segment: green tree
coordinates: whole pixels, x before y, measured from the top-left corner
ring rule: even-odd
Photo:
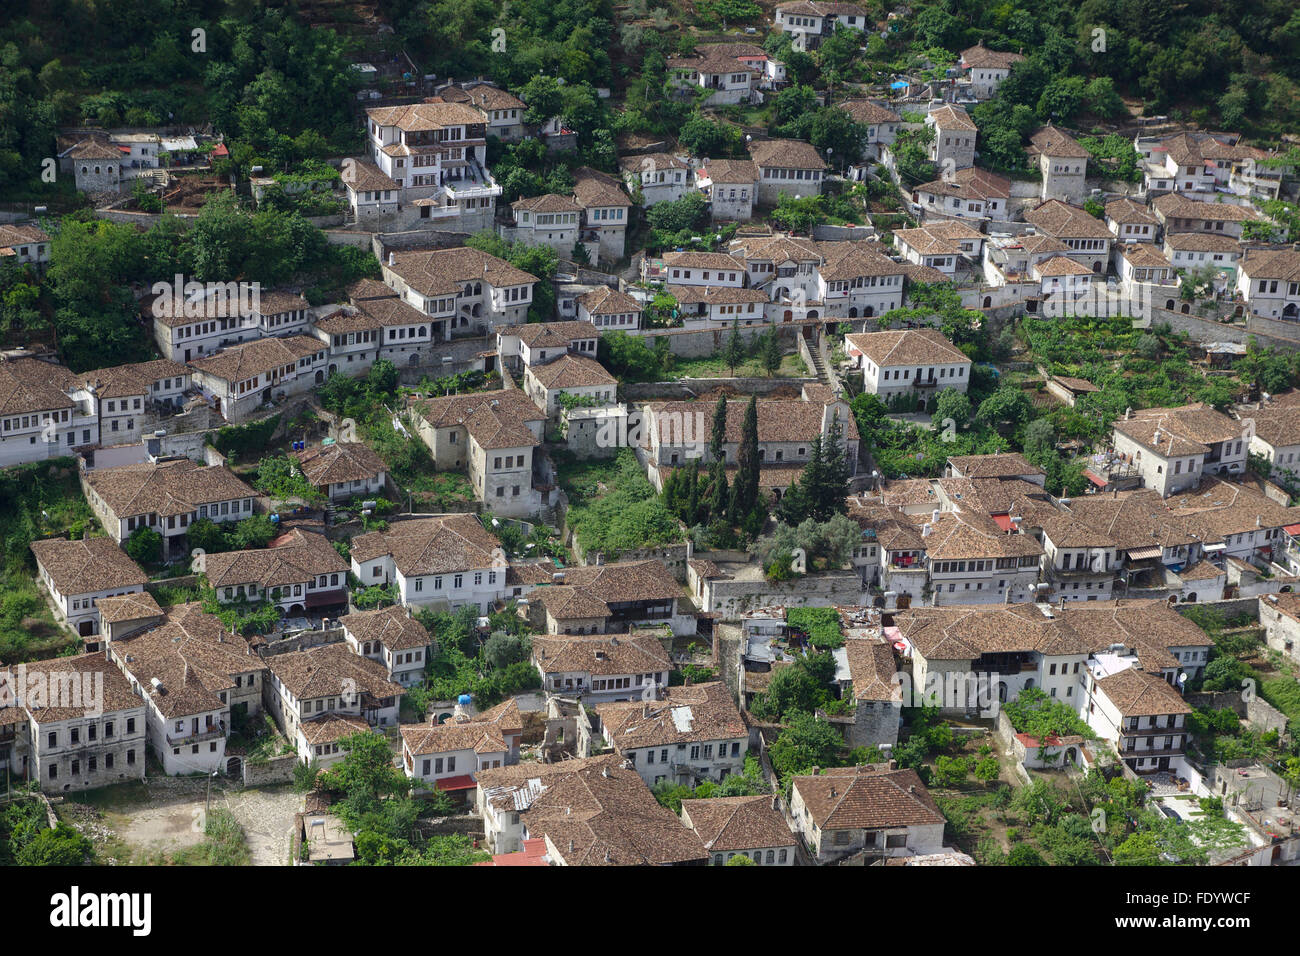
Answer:
[[[160,533],[146,526],[140,526],[128,538],[122,548],[130,558],[138,564],[145,565],[155,565],[161,562],[163,545],[163,539]]]
[[[16,853],[16,862],[21,866],[79,866],[87,863],[93,853],[93,846],[90,840],[65,822],[59,821],[55,827],[43,829],[29,842]]]
[[[778,332],[774,324],[763,334],[760,354],[763,367],[769,377],[774,375],[780,369],[783,359],[783,352]]]
[[[737,455],[737,471],[732,489],[728,519],[736,525],[753,511],[758,502],[759,494],[759,477],[760,471],[756,397],[751,395],[743,420],[741,440]]]
[[[785,726],[769,750],[772,766],[782,781],[787,781],[790,777],[808,772],[814,767],[832,767],[838,765],[840,753],[843,748],[843,738],[835,727],[825,721],[819,721],[810,713],[800,711],[790,715]]]
[[[746,357],[746,348],[739,332],[738,324],[733,324],[731,334],[728,339],[723,354],[723,358],[729,368],[734,377],[736,368],[743,363]]]

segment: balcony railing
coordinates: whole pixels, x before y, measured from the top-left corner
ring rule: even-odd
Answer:
[[[213,724],[205,725],[197,730],[181,731],[182,732],[171,731],[167,732],[167,740],[172,746],[201,742],[225,736],[226,732],[224,722],[219,721]]]

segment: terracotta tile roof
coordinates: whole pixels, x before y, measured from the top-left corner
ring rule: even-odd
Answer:
[[[630,207],[631,202],[620,181],[611,176],[588,167],[579,167],[572,171],[575,180],[574,196],[584,208],[605,207]]]
[[[616,386],[619,382],[599,362],[586,356],[566,353],[558,359],[542,365],[529,365],[525,376],[531,376],[547,390],[610,385]]]
[[[513,335],[531,349],[550,348],[568,348],[572,343],[582,340],[599,338],[600,332],[593,323],[583,320],[568,320],[540,323],[528,323],[521,325],[497,328],[498,334],[504,336]]]
[[[1226,571],[1202,559],[1197,564],[1178,573],[1179,578],[1185,581],[1204,580],[1212,580],[1222,577],[1226,577]]]
[[[323,574],[346,574],[350,566],[323,535],[294,529],[271,542],[267,548],[205,555],[205,576],[213,588],[220,588],[255,583],[264,589],[306,583]]]
[[[113,656],[123,664],[164,717],[174,718],[223,709],[226,705],[217,695],[235,688],[235,676],[261,671],[265,666],[262,659],[253,654],[245,640],[227,633],[219,619],[204,612],[198,602],[169,607],[161,624],[147,630],[113,641]],[[161,688],[151,686],[154,679],[160,680]]]
[[[390,651],[404,651],[428,647],[431,643],[430,635],[423,625],[412,616],[409,608],[396,605],[382,609],[366,611],[352,611],[338,619],[338,624],[360,642],[377,641]]]
[[[460,103],[437,102],[369,109],[365,112],[373,122],[382,127],[394,126],[406,132],[427,131],[453,126],[484,125],[488,119],[480,109]]]
[[[1042,556],[1043,548],[1031,534],[1006,533],[989,516],[976,513],[944,511],[935,522],[925,515],[911,516],[914,523],[930,525],[931,531],[926,540],[926,551],[931,560],[952,560]]]
[[[511,203],[511,208],[517,210],[525,210],[536,213],[576,213],[581,211],[582,206],[570,197],[552,193],[522,198]]]
[[[371,728],[363,718],[354,715],[342,714],[338,712],[326,712],[301,721],[299,725],[300,732],[307,743],[312,745],[335,742],[358,733],[370,732]]]
[[[1049,125],[1039,129],[1031,135],[1030,141],[1040,154],[1054,158],[1079,159],[1089,159],[1090,155],[1075,139],[1056,127]]]
[[[1205,452],[1211,444],[1242,439],[1245,425],[1200,402],[1177,408],[1152,408],[1135,411],[1132,418],[1115,420],[1115,429],[1165,456]],[[1161,439],[1158,448],[1155,439],[1155,431],[1160,431]]]
[[[412,401],[410,407],[414,413],[435,428],[464,427],[469,435],[484,449],[531,447],[541,443],[527,426],[526,422],[545,421],[546,415],[517,387],[488,392],[470,393]]]
[[[415,757],[459,751],[473,751],[478,754],[508,752],[510,748],[503,735],[501,726],[495,721],[476,719],[461,721],[453,719],[441,724],[401,725],[400,730],[405,750]]]
[[[914,191],[964,199],[984,200],[1007,199],[1010,195],[1010,180],[997,174],[975,167],[967,167],[955,171],[950,179],[939,179],[914,187]]]
[[[1118,223],[1125,224],[1134,223],[1152,225],[1157,224],[1157,219],[1147,206],[1125,197],[1108,202],[1105,206],[1105,215]]]
[[[97,599],[95,605],[103,622],[112,623],[139,620],[152,617],[161,617],[164,613],[151,593],[145,591],[141,592]]]
[[[901,683],[893,680],[898,671],[891,644],[887,641],[864,638],[847,638],[844,643],[854,700],[902,703]]]
[[[809,442],[822,433],[823,404],[793,399],[760,399],[756,403],[759,442]],[[660,440],[666,443],[683,443],[682,430],[671,423],[683,421],[687,415],[702,415],[706,434],[711,426],[714,404],[701,399],[696,401],[665,402],[647,405],[655,420],[646,431],[653,433],[653,428],[659,428]],[[724,442],[737,444],[741,441],[747,400],[728,400]],[[850,416],[841,421],[845,440],[856,440],[859,436],[854,418]]]
[[[118,518],[155,513],[165,516],[187,514],[196,511],[200,504],[258,497],[257,493],[223,466],[201,466],[187,458],[175,461],[129,465],[94,470],[87,473],[84,479]]]
[[[945,819],[914,769],[890,770],[888,763],[857,767],[828,769],[816,775],[795,777],[792,786],[802,800],[813,822],[822,830],[857,829],[876,829],[943,824]]]
[[[1081,208],[1054,199],[1045,201],[1034,208],[1025,212],[1025,219],[1042,231],[1059,239],[1070,238],[1083,238],[1113,240],[1113,235],[1103,222],[1095,218]]]
[[[1159,676],[1136,668],[1129,668],[1115,674],[1096,680],[1096,685],[1114,705],[1124,718],[1173,714],[1190,714],[1192,709],[1177,691]]]
[[[340,695],[367,695],[377,698],[397,697],[405,693],[405,688],[388,680],[386,668],[381,664],[353,653],[346,644],[336,643],[269,657],[265,659],[268,668],[298,701]]]
[[[729,183],[752,184],[757,182],[760,176],[758,168],[752,161],[745,160],[711,159],[703,167],[703,172],[714,183]]]
[[[344,335],[355,332],[374,331],[384,328],[378,319],[358,309],[345,307],[338,310],[326,318],[316,320],[312,324],[317,331],[330,335]]]
[[[483,110],[494,110],[525,109],[526,105],[522,100],[505,90],[486,83],[464,87],[471,103]]]
[[[744,288],[720,286],[678,285],[669,284],[664,289],[681,305],[719,305],[759,303],[766,304],[769,300],[767,293],[755,288]]]
[[[635,173],[674,169],[689,170],[688,164],[672,154],[663,152],[654,152],[622,157],[619,161],[620,168],[628,172]]]
[[[283,290],[274,290],[259,294],[256,304],[256,313],[262,316],[271,316],[309,310],[312,306],[303,296],[297,293]]]
[[[683,597],[683,589],[665,565],[656,559],[567,568],[564,583],[536,588],[529,597],[540,604],[558,621],[607,617],[611,612],[609,605],[628,602],[661,601]]]
[[[499,562],[500,541],[485,529],[475,516],[470,514],[451,514],[436,517],[394,521],[386,531],[361,534],[353,538],[351,555],[358,562],[365,562],[389,554],[398,570],[405,576],[452,573],[494,567],[494,556]]]
[[[240,382],[284,367],[295,366],[300,359],[327,352],[328,346],[313,336],[296,335],[281,338],[277,337],[263,338],[230,347],[208,357],[192,360],[190,365],[197,371],[229,383]]]
[[[970,364],[971,360],[936,329],[915,329],[850,334],[844,337],[850,346],[859,350],[877,366],[883,368],[904,365],[957,364]]]
[[[868,240],[832,242],[819,243],[818,247],[824,255],[824,263],[817,269],[822,280],[831,281],[849,280],[864,277],[906,274],[906,265],[898,263],[883,254],[879,245]]]
[[[50,236],[41,229],[32,225],[17,226],[13,225],[0,225],[0,248],[12,248],[20,245],[45,243],[50,241]]]
[[[90,138],[75,146],[68,154],[72,158],[78,160],[84,159],[91,160],[119,160],[123,158],[122,152],[116,147],[100,139]]]
[[[665,266],[693,269],[715,269],[743,273],[745,269],[745,261],[726,253],[682,251],[665,253],[663,259]]]
[[[37,724],[84,718],[96,703],[102,715],[106,716],[118,712],[145,708],[145,703],[133,690],[129,682],[119,669],[100,652],[69,657],[60,657],[26,664],[28,686],[35,680],[42,681],[52,688],[60,687],[57,704],[72,704],[76,706],[26,707],[31,719]],[[94,675],[102,675],[102,695],[97,686],[88,694],[77,697],[79,689],[97,683],[101,679]]]
[[[1240,222],[1251,221],[1263,221],[1267,218],[1252,206],[1221,202],[1204,202],[1190,199],[1180,193],[1168,193],[1156,198],[1152,204],[1158,215],[1164,219],[1195,219],[1199,220]]]
[[[985,455],[951,456],[947,461],[956,473],[969,478],[1012,478],[1027,475],[1043,476],[1045,472],[1025,459],[1020,452],[1005,453]]]
[[[784,262],[810,262],[819,265],[825,258],[822,249],[813,241],[779,234],[771,236],[756,236],[732,239],[730,250],[732,254],[749,262],[759,261]]]
[[[641,304],[626,294],[606,286],[602,286],[578,297],[577,303],[593,315],[624,314],[630,313],[638,314],[643,311]]]
[[[793,847],[796,841],[779,811],[772,808],[772,796],[749,796],[682,800],[683,819],[687,819],[706,849],[713,852],[750,851],[757,849]]]
[[[595,706],[606,735],[620,753],[639,748],[721,740],[745,737],[748,731],[724,683],[715,682],[666,688],[664,699],[608,703]]]
[[[295,454],[303,474],[309,483],[319,488],[329,484],[375,478],[379,474],[387,471],[387,467],[381,458],[365,444],[353,442],[337,442],[330,445],[318,445]]]
[[[538,635],[533,638],[533,660],[543,675],[568,672],[587,673],[596,676],[612,676],[667,672],[671,667],[671,660],[661,641],[653,635],[606,635],[589,636],[549,635]]]
[[[889,108],[866,99],[852,99],[837,104],[839,108],[847,112],[855,122],[867,125],[877,125],[882,123],[901,122],[901,118],[899,114]]]
[[[1165,500],[1172,513],[1191,532],[1211,540],[1223,536],[1251,531],[1258,527],[1269,528],[1281,528],[1300,521],[1300,509],[1284,507],[1250,486],[1236,484],[1212,477],[1204,477],[1195,489],[1170,496]]]
[[[361,313],[374,321],[379,328],[422,326],[428,325],[432,321],[429,316],[400,298],[393,297],[389,298],[379,298],[361,301],[356,307]]]
[[[1300,407],[1267,407],[1253,412],[1248,416],[1255,422],[1255,435],[1263,441],[1275,448],[1293,445],[1300,445]]]
[[[79,540],[56,538],[34,541],[30,546],[39,564],[49,575],[58,591],[65,596],[141,586],[148,580],[147,576],[117,545],[110,537],[96,537]]]
[[[1089,276],[1094,274],[1089,268],[1065,255],[1057,255],[1043,261],[1035,263],[1032,267],[1032,272],[1042,277],[1077,276]]]
[[[731,56],[714,52],[706,52],[691,56],[669,57],[666,62],[667,68],[671,70],[689,70],[705,75],[735,74],[742,73],[753,74],[761,71]]]
[[[32,358],[0,359],[0,414],[11,414],[70,409],[76,404],[66,392],[78,385],[76,376],[64,367]]]
[[[1121,246],[1120,251],[1122,256],[1131,264],[1136,267],[1147,268],[1172,268],[1170,261],[1150,243],[1128,243]]]
[[[1134,550],[1151,547],[1171,548],[1195,544],[1197,540],[1172,513],[1160,494],[1148,489],[1141,489],[1130,494],[1113,497],[1097,495],[1072,499],[1068,511],[1076,520],[1115,540],[1120,550]]]
[[[929,112],[926,120],[932,120],[936,127],[942,129],[954,129],[976,131],[978,127],[963,108],[951,105],[945,105]]]
[[[94,386],[98,398],[114,398],[130,396],[148,396],[156,382],[169,378],[181,378],[190,374],[190,370],[184,365],[164,358],[140,363],[135,363],[81,373],[77,378],[88,386]]]
[[[532,779],[540,782],[520,798],[522,818],[531,838],[544,837],[564,864],[574,866],[668,865],[704,861],[708,856],[698,837],[669,810],[658,803],[636,772],[619,766],[615,761],[592,759],[573,769],[574,760],[551,765],[525,765],[479,772],[479,786],[488,793],[503,785],[518,787]]]
[[[1104,548],[1117,546],[1115,539],[1104,531],[1080,521],[1070,515],[1063,513],[1041,520],[1040,526],[1045,537],[1057,548]]]
[[[964,68],[1002,69],[1009,69],[1012,65],[1025,59],[1022,54],[1011,52],[996,51],[986,48],[981,41],[975,46],[966,49],[961,52],[961,61]]]
[[[1290,282],[1300,280],[1300,251],[1293,249],[1276,250],[1272,249],[1254,249],[1245,251],[1239,267],[1253,279],[1267,278]]]
[[[343,166],[343,173],[341,177],[343,184],[356,193],[383,193],[383,191],[397,191],[399,187],[394,178],[372,163],[349,163]]]
[[[1215,252],[1229,254],[1240,252],[1241,248],[1237,240],[1230,236],[1191,232],[1181,233],[1166,233],[1163,244],[1171,249],[1181,251],[1206,252]]]
[[[480,279],[496,288],[534,284],[537,278],[492,255],[467,247],[427,251],[393,251],[393,264],[384,267],[398,276],[411,288],[423,295],[430,296],[454,294],[460,291],[463,283]]]
[[[397,292],[377,279],[363,278],[353,283],[346,288],[350,303],[356,303],[369,299],[397,297]]]
[[[810,144],[801,140],[781,139],[753,141],[749,146],[749,151],[754,162],[759,168],[766,167],[822,170],[827,167],[827,163],[817,149]]]

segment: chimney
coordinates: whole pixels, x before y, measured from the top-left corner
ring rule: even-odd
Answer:
[[[391,251],[389,251],[388,256],[388,264],[391,268],[395,263],[395,254]]]
[[[811,770],[811,775],[816,776],[820,774],[820,766],[814,766]]]
[[[931,523],[938,523],[940,516],[940,509],[933,509],[931,516]]]

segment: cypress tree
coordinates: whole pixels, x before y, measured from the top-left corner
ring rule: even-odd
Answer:
[[[727,399],[725,394],[720,394],[714,410],[711,437],[709,448],[710,461],[715,460],[723,455],[725,440],[727,412]]]
[[[751,396],[744,418],[741,441],[738,452],[736,477],[732,492],[728,518],[733,524],[737,524],[753,511],[758,500],[759,490],[759,469],[756,397]]]
[[[846,500],[850,476],[850,471],[842,441],[843,430],[838,420],[834,420],[831,425],[822,447],[823,466],[822,485],[815,502],[818,521],[827,521],[833,514],[846,512]]]

